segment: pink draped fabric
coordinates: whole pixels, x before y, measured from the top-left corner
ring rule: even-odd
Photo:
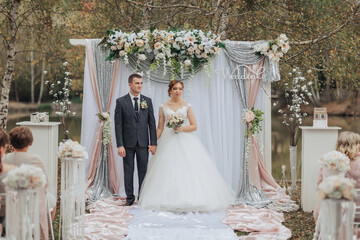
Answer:
[[[86,54],[88,62],[90,79],[91,84],[97,106],[98,106],[99,112],[103,112],[101,104],[101,99],[97,82],[96,78],[95,63],[91,45],[91,41],[87,41],[86,46]],[[101,122],[98,130],[96,135],[94,148],[93,153],[91,157],[89,171],[87,178],[88,186],[89,189],[92,186],[98,165],[98,160],[100,156],[102,140],[102,131],[103,123]],[[109,169],[110,169],[109,173],[110,185],[114,193],[117,193],[119,191],[120,183],[119,179],[115,170],[115,158],[112,145],[109,142],[108,147],[108,153]],[[117,77],[119,69],[119,61],[115,61],[113,68],[113,72],[111,82],[111,86],[110,90],[109,99],[106,111],[109,112],[110,110],[112,100],[114,93]]]
[[[254,186],[258,188],[263,190],[267,197],[273,197],[278,196],[277,190],[279,186],[273,178],[270,173],[268,173],[263,163],[262,155],[258,144],[254,136],[250,133],[249,158],[248,168],[249,174],[249,182]],[[247,83],[246,81],[248,100],[248,108],[251,109],[255,104],[257,95],[261,82],[264,63],[265,58],[259,62],[259,63],[247,66]]]

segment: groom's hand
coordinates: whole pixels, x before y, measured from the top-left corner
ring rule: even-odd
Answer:
[[[151,152],[153,156],[155,154],[156,150],[156,146],[155,145],[152,145],[148,146],[148,152]]]
[[[118,147],[118,155],[121,157],[125,157],[126,156],[126,152],[124,147],[122,146],[120,147]]]

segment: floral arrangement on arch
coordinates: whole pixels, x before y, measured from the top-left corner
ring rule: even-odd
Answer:
[[[70,139],[69,139],[64,142],[60,142],[58,153],[59,158],[77,158],[88,159],[88,154],[83,146],[78,143],[77,141],[73,141]]]
[[[274,40],[271,40],[267,42],[263,43],[256,44],[254,47],[254,51],[258,54],[264,55],[268,57],[270,61],[275,62],[279,62],[282,57],[287,53],[290,48],[289,40],[288,39],[285,34],[281,34],[279,37]]]
[[[123,32],[118,28],[107,32],[107,34],[100,43],[111,50],[106,60],[113,60],[122,57],[127,65],[129,62],[129,56],[135,56],[137,59],[137,68],[140,69],[140,61],[151,61],[150,70],[154,70],[160,66],[160,62],[164,67],[164,77],[166,74],[166,66],[171,66],[171,79],[178,77],[182,77],[184,69],[193,74],[195,69],[200,65],[206,63],[219,52],[220,48],[225,48],[225,46],[220,40],[219,36],[211,32],[204,32],[200,30],[160,30],[156,29],[148,30],[142,30],[136,33],[134,32],[129,33]]]
[[[320,159],[320,161],[321,165],[325,167],[328,172],[329,170],[330,175],[339,174],[337,173],[345,174],[350,168],[350,159],[344,154],[338,151],[332,151],[327,153]]]
[[[102,134],[102,141],[104,146],[111,142],[111,135],[112,131],[111,120],[110,114],[107,112],[103,112],[101,113],[97,113],[96,116],[98,116],[99,120],[105,122],[103,123]]]
[[[3,181],[7,187],[14,189],[20,189],[24,190],[31,189],[35,189],[45,187],[46,183],[46,177],[44,173],[40,168],[30,165],[29,165],[24,164],[19,167],[17,167],[9,171],[6,177]]]
[[[248,128],[245,133],[245,138],[246,138],[250,135],[250,131],[252,134],[256,134],[261,133],[262,128],[261,125],[261,121],[263,120],[262,115],[264,114],[261,110],[252,108],[250,109],[245,109],[243,113],[243,119],[244,123],[248,124]]]
[[[335,176],[330,176],[323,181],[319,186],[318,189],[319,189],[318,194],[321,199],[343,199],[354,200],[357,198],[357,194],[354,185],[355,185],[355,181],[351,179],[345,178],[344,176],[334,175]]]

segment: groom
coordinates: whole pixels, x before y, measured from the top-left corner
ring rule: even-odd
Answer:
[[[128,82],[130,90],[128,94],[116,100],[115,119],[115,129],[118,152],[119,156],[123,158],[124,175],[126,198],[126,206],[130,206],[134,203],[135,199],[133,191],[134,158],[136,154],[139,182],[139,194],[140,192],[140,188],[146,173],[149,153],[155,154],[157,142],[155,121],[152,102],[150,98],[140,94],[142,90],[143,81],[141,76],[137,74],[133,74],[128,77]]]

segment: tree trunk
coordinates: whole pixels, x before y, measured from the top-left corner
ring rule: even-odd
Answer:
[[[34,95],[34,91],[35,75],[34,70],[35,72],[34,54],[34,35],[32,30],[31,33],[31,49],[30,56],[31,76],[31,103],[34,104],[35,102]]]
[[[12,0],[12,6],[10,12],[10,28],[9,30],[11,39],[7,42],[6,46],[6,51],[7,55],[6,57],[7,61],[5,73],[3,79],[3,87],[1,92],[0,103],[0,125],[5,131],[7,124],[8,113],[9,95],[15,64],[15,57],[16,35],[18,28],[16,21],[18,17],[18,13],[21,0]]]
[[[45,59],[43,59],[42,63],[41,76],[40,85],[40,89],[39,94],[38,101],[37,105],[40,106],[42,98],[43,93],[43,89],[45,76],[45,67],[46,69]]]
[[[227,18],[226,20],[226,18],[228,14],[228,8],[224,9],[223,7],[219,6],[221,2],[220,0],[213,0],[212,7],[215,11],[214,17],[213,19],[214,23],[212,24],[215,29],[215,34],[219,35],[221,38],[222,39],[226,39]]]
[[[152,10],[149,6],[145,6],[143,12],[143,28],[147,30],[150,30],[152,17],[151,14],[152,14]],[[146,1],[146,4],[149,5],[153,5],[154,3],[154,1],[152,0]]]

